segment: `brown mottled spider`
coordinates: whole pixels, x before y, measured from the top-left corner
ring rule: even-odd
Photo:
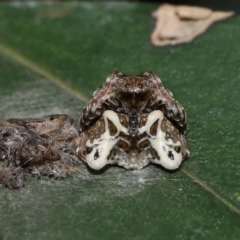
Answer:
[[[160,79],[153,72],[146,72],[137,76],[129,76],[119,72],[114,72],[107,79],[103,86],[95,91],[92,98],[84,108],[80,120],[80,126],[69,115],[53,115],[37,119],[18,119],[0,120],[0,159],[5,164],[0,169],[0,182],[10,188],[18,188],[23,186],[28,172],[39,175],[50,175],[56,177],[63,177],[79,168],[78,164],[82,160],[90,167],[96,170],[103,168],[107,164],[117,164],[128,169],[140,169],[150,163],[159,164],[168,169],[177,169],[182,161],[189,156],[184,135],[186,127],[186,115],[184,110],[174,98],[171,92],[165,89]]]

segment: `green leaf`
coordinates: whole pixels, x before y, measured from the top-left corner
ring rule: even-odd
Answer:
[[[151,13],[158,5],[143,3],[70,3],[45,5],[37,3],[0,5],[0,118],[42,116],[54,113],[67,113],[75,118],[79,118],[82,107],[95,89],[102,84],[110,72],[118,70],[131,74],[138,74],[144,71],[154,71],[161,77],[165,86],[173,92],[175,97],[186,109],[188,116],[188,130],[187,135],[191,156],[178,171],[169,172],[155,166],[150,166],[140,171],[129,171],[116,167],[111,167],[101,174],[95,174],[83,165],[81,174],[75,175],[61,181],[47,178],[28,180],[28,185],[19,192],[0,188],[0,239],[145,239],[240,239],[240,169],[239,165],[240,147],[239,129],[240,105],[240,50],[239,46],[240,32],[239,28],[240,20],[239,16],[215,25],[192,43],[175,47],[157,48],[150,45],[149,36],[154,26],[154,21],[151,17]]]

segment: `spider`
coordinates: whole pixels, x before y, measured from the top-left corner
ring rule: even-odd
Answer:
[[[19,188],[24,186],[27,174],[46,175],[57,177],[65,177],[68,173],[76,171],[83,160],[90,168],[97,170],[104,168],[108,164],[117,164],[127,169],[141,169],[150,163],[160,164],[167,169],[173,170],[178,168],[183,160],[189,156],[185,138],[186,122],[186,114],[183,108],[173,97],[172,93],[164,87],[159,77],[152,72],[145,72],[136,76],[130,76],[120,72],[112,72],[102,86],[94,92],[93,97],[83,109],[79,124],[68,115],[60,114],[52,115],[41,118],[35,118],[0,120],[0,159],[2,163],[0,170],[0,183],[10,188]]]

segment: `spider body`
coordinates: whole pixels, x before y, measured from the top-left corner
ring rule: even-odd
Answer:
[[[176,169],[189,155],[184,134],[186,127],[186,115],[184,110],[174,98],[171,92],[165,89],[160,79],[153,72],[146,72],[137,76],[129,76],[119,72],[114,72],[107,79],[103,86],[95,91],[92,98],[82,111],[79,126],[69,115],[53,115],[36,119],[20,119],[0,120],[0,158],[4,163],[0,170],[0,182],[11,188],[21,187],[26,177],[29,172],[39,175],[51,175],[57,177],[65,177],[69,172],[78,171],[80,161],[84,161],[91,168],[98,170],[109,164],[117,164],[127,169],[141,169],[150,163],[159,164],[168,169]]]

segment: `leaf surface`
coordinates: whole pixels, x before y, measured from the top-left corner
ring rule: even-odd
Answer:
[[[40,180],[32,178],[24,189],[17,192],[2,188],[0,192],[0,239],[26,239],[41,238],[56,239],[225,239],[238,239],[240,235],[240,169],[239,164],[240,70],[239,26],[240,20],[238,16],[215,25],[192,43],[175,47],[157,48],[150,45],[149,36],[154,26],[154,20],[150,17],[157,4],[125,3],[94,3],[84,2],[47,5],[43,4],[28,5],[24,4],[10,4],[0,5],[0,118],[38,117],[54,113],[66,113],[77,119],[84,104],[84,99],[89,99],[93,91],[103,83],[110,72],[117,70],[130,74],[138,74],[144,71],[155,71],[161,78],[165,86],[173,92],[175,97],[184,107],[188,115],[188,125],[187,138],[191,155],[179,171],[169,172],[155,166],[150,166],[140,171],[129,171],[113,166],[101,174],[95,174],[83,165],[81,174],[62,180],[44,178]]]

